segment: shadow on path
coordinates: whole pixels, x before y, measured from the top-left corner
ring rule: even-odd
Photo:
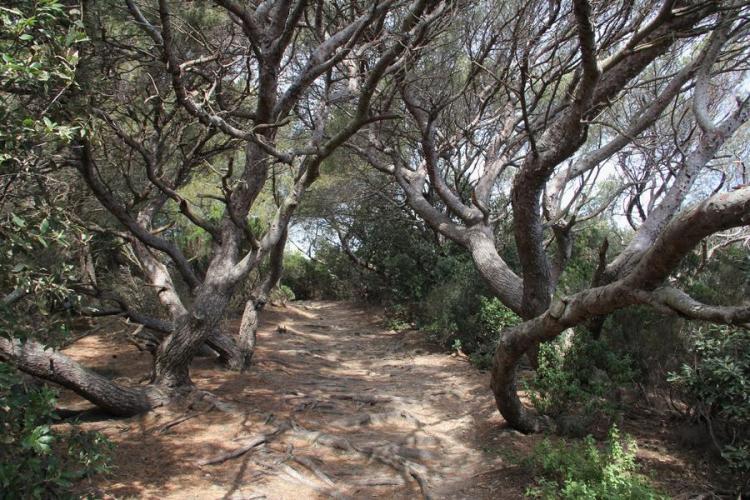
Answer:
[[[271,307],[263,313],[254,365],[245,375],[220,370],[211,359],[197,359],[192,370],[195,385],[214,394],[224,403],[219,410],[206,400],[188,409],[164,409],[131,419],[103,421],[93,418],[88,427],[101,430],[118,444],[115,475],[96,486],[100,494],[146,498],[230,498],[234,499],[289,498],[420,498],[521,498],[528,479],[506,457],[532,445],[534,441],[504,430],[490,393],[486,374],[478,372],[464,359],[435,351],[418,331],[395,332],[384,329],[379,312],[343,302],[297,302],[286,308]],[[131,348],[124,346],[115,362],[107,359],[103,366],[115,365],[116,374],[136,380],[148,367],[149,357],[135,355]],[[87,338],[86,343],[68,348],[68,354],[86,361],[96,361],[98,352],[112,352],[112,343],[123,342],[117,338]],[[213,465],[199,465],[260,441],[245,453]]]

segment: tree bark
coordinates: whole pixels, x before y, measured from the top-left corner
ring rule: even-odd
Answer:
[[[254,352],[256,344],[256,340],[258,325],[258,315],[260,304],[254,300],[247,300],[243,313],[239,330],[239,339],[241,356],[240,361],[239,370],[243,372],[249,368]]]
[[[476,268],[480,275],[490,287],[493,292],[503,303],[517,314],[524,316],[523,301],[522,280],[510,268],[500,256],[495,245],[495,240],[490,227],[486,226],[481,230],[474,229],[466,234],[466,246],[470,252]]]
[[[499,411],[510,427],[524,433],[531,433],[540,431],[539,420],[530,414],[518,397],[517,380],[517,374],[519,362],[524,353],[529,352],[534,343],[530,338],[532,336],[526,331],[530,329],[528,321],[501,333],[501,337],[494,354],[490,385]]]
[[[211,334],[201,348],[218,354],[218,361],[226,368],[233,371],[238,371],[240,366],[239,361],[241,358],[241,351],[238,343],[234,340],[233,336],[221,329],[216,329]],[[202,354],[199,351],[198,355]]]
[[[503,331],[493,359],[491,385],[498,409],[510,426],[522,432],[537,432],[541,427],[540,420],[526,410],[517,393],[516,374],[519,360],[523,353],[536,342],[552,340],[564,330],[630,305],[657,301],[686,315],[691,314],[697,318],[734,324],[744,322],[750,314],[745,307],[731,308],[699,305],[677,292],[653,291],[665,281],[685,256],[704,238],[719,231],[748,224],[750,220],[750,186],[727,193],[717,194],[677,214],[664,229],[659,237],[631,271],[617,281],[582,291],[572,296],[555,300],[542,315]]]
[[[259,323],[259,314],[265,307],[270,293],[278,284],[282,276],[284,251],[289,229],[285,227],[279,239],[270,251],[268,272],[261,284],[252,292],[251,297],[246,303],[243,313],[239,330],[239,364],[234,365],[234,369],[239,369],[242,373],[249,368],[255,349],[257,338],[257,331]]]

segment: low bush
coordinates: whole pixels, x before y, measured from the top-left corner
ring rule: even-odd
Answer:
[[[102,434],[77,430],[66,433],[57,432],[50,426],[57,418],[55,413],[56,393],[47,387],[24,384],[12,368],[8,364],[0,363],[0,498],[78,498],[70,491],[75,482],[95,474],[108,472],[111,444]]]
[[[384,326],[389,329],[398,332],[407,330],[413,327],[412,320],[412,313],[407,307],[400,305],[395,305],[386,309],[386,315],[384,323]]]
[[[546,439],[537,446],[528,461],[536,476],[535,485],[527,489],[526,496],[543,499],[598,500],[646,500],[667,498],[652,487],[645,476],[638,472],[638,467],[635,461],[636,447],[634,440],[627,436],[621,437],[617,427],[613,426],[610,430],[606,444],[600,449],[592,437],[588,435],[583,441],[570,441],[562,440],[556,443]]]
[[[470,358],[473,364],[480,369],[487,369],[491,368],[493,355],[501,332],[505,329],[521,323],[521,318],[508,308],[501,303],[498,298],[490,297],[480,297],[480,308],[475,320],[477,327],[477,348],[471,353]]]
[[[472,263],[469,259],[448,256],[439,259],[435,272],[436,283],[419,303],[417,316],[417,327],[427,332],[433,340],[447,348],[459,345],[462,351],[470,355],[473,363],[484,370],[489,367],[500,333],[503,329],[518,323],[521,319],[490,294],[483,284]]]
[[[297,300],[330,300],[354,298],[354,293],[348,288],[351,284],[340,276],[346,276],[346,272],[350,272],[352,267],[345,257],[330,247],[323,247],[318,252],[313,260],[300,253],[295,251],[284,253],[284,271],[282,277],[282,284],[290,289]],[[344,272],[340,271],[343,266]]]
[[[661,392],[669,387],[666,383],[667,374],[678,369],[681,364],[689,355],[685,346],[685,340],[689,322],[676,316],[663,315],[646,306],[634,306],[617,311],[608,318],[603,329],[602,336],[613,349],[626,355],[631,359],[634,379],[644,386]]]
[[[271,290],[269,297],[269,301],[275,304],[285,305],[295,300],[295,295],[291,288],[285,285],[280,285]]]
[[[593,424],[603,420],[610,423],[617,418],[623,406],[617,395],[621,389],[631,383],[633,375],[632,362],[629,357],[611,349],[605,340],[595,339],[586,332],[576,332],[567,346],[566,338],[541,344],[539,355],[539,365],[534,377],[526,385],[532,403],[539,413],[558,419],[562,433],[582,434]],[[569,425],[572,421],[576,425]]]

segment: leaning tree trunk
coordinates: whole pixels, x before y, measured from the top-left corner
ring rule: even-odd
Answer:
[[[278,285],[283,271],[283,256],[289,230],[285,227],[278,241],[271,249],[269,259],[269,271],[262,283],[252,292],[251,297],[246,303],[243,313],[239,330],[239,354],[240,364],[236,368],[243,372],[249,368],[255,349],[257,338],[257,331],[259,323],[259,314],[263,309],[268,301],[269,294],[274,287]]]
[[[525,320],[529,320],[542,313],[549,303],[538,304],[536,308],[524,307],[522,280],[510,269],[497,252],[493,235],[489,225],[482,228],[476,228],[467,234],[467,240],[466,244],[470,251],[475,267],[482,278],[499,300],[520,317]],[[537,369],[538,361],[539,343],[533,343],[527,349],[526,353],[529,363],[533,369]]]
[[[201,348],[207,347],[218,354],[218,359],[221,364],[230,370],[237,371],[241,370],[243,355],[240,347],[233,337],[221,329],[214,330]]]
[[[217,270],[214,280],[201,286],[189,311],[180,320],[173,331],[161,343],[156,351],[153,382],[148,387],[130,388],[119,385],[85,368],[70,358],[54,350],[46,348],[34,340],[0,339],[0,360],[10,363],[20,370],[32,375],[58,384],[70,389],[113,415],[128,416],[139,414],[164,404],[172,397],[182,392],[191,390],[193,386],[189,373],[189,367],[193,357],[203,343],[217,333],[233,290],[233,283]],[[219,262],[218,267],[223,271],[225,262]]]
[[[83,367],[74,360],[55,350],[47,348],[35,341],[0,338],[0,360],[7,362],[24,372],[36,377],[56,383],[73,391],[112,414],[120,416],[130,416],[142,413],[167,402],[167,394],[154,386],[134,388],[121,386],[94,372]]]
[[[263,306],[257,301],[252,299],[247,301],[243,313],[239,329],[239,336],[240,350],[242,353],[239,370],[243,372],[249,368],[255,350],[258,325],[258,314],[259,310]]]

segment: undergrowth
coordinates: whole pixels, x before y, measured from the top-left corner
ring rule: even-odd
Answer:
[[[110,471],[110,456],[112,445],[101,433],[84,432],[75,428],[68,432],[58,432],[51,426],[58,418],[54,411],[57,394],[47,386],[24,385],[13,369],[6,364],[0,362],[0,499],[22,498],[26,499],[79,498],[71,490],[75,483],[87,477]]]
[[[535,484],[527,489],[526,496],[547,500],[559,499],[570,500],[652,500],[668,498],[651,486],[647,478],[638,471],[639,468],[635,461],[636,449],[635,441],[629,436],[621,436],[617,426],[612,426],[607,441],[601,449],[590,435],[581,441],[560,440],[554,443],[547,439],[537,445],[527,463],[535,473]]]

